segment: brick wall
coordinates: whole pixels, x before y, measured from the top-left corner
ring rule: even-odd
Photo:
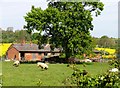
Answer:
[[[19,52],[13,47],[7,51],[7,55],[8,59],[12,60],[15,59],[15,56],[18,61],[19,59]]]
[[[41,61],[42,57],[41,55],[37,53],[25,53],[25,60],[29,61],[32,60],[37,60]],[[33,54],[35,55],[35,58],[33,58]]]
[[[7,55],[8,59],[13,60],[14,60],[15,56],[17,61],[18,59],[19,61],[20,56],[19,58],[19,51],[17,50],[13,47],[11,48],[7,51]],[[31,53],[25,53],[25,60],[30,61],[30,60],[37,60],[41,61],[41,60],[44,56],[44,54],[34,53],[35,57],[34,59],[33,58],[33,54]]]

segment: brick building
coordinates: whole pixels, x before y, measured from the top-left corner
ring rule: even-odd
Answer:
[[[60,51],[59,50],[51,51],[50,46],[48,46],[48,44],[43,48],[45,49],[39,49],[37,44],[27,44],[23,43],[25,44],[22,43],[20,44],[12,44],[8,49],[6,55],[7,59],[12,60],[18,60],[22,61],[20,60],[31,61],[37,61],[35,60],[40,61],[41,61],[41,60],[44,56],[45,55],[53,55],[53,57],[55,53],[59,53]]]

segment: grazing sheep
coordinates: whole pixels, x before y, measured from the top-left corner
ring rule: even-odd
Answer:
[[[13,64],[13,66],[14,66],[18,67],[20,63],[17,59]]]
[[[39,63],[38,61],[37,66],[43,68],[41,69],[46,69],[47,70],[48,69],[48,65],[44,63],[40,62]]]
[[[4,61],[8,62],[11,60],[8,59]]]
[[[93,61],[89,59],[85,59],[85,62],[91,62]]]
[[[118,72],[118,69],[116,68],[112,68],[114,69],[109,70],[109,72]]]

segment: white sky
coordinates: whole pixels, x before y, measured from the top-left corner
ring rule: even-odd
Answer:
[[[27,12],[31,10],[31,6],[34,5],[36,7],[42,7],[40,8],[45,9],[47,6],[46,0],[0,0],[0,28],[6,29],[8,27],[14,27],[15,31],[17,29],[23,29],[23,25],[25,25],[25,22],[23,16],[25,16]],[[101,14],[100,16],[96,17],[94,17],[94,21],[93,22],[94,26],[94,30],[91,33],[91,35],[96,37],[100,37],[104,35],[106,35],[110,37],[118,37],[118,1],[120,0],[101,0],[105,5],[104,9]]]

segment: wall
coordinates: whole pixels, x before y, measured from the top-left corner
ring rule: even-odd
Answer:
[[[16,58],[18,61],[19,59],[19,52],[13,47],[11,48],[7,51],[7,55],[8,59],[13,60]]]
[[[25,53],[25,60],[29,61],[32,60],[37,60],[41,61],[42,57],[42,55],[37,53]]]

